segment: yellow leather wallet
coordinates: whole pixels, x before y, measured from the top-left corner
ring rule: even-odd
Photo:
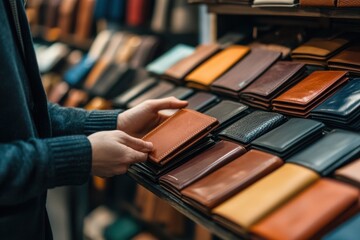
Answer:
[[[241,229],[246,230],[254,224],[282,205],[301,191],[314,182],[319,179],[319,175],[313,171],[297,165],[287,163],[277,170],[263,178],[246,189],[223,203],[217,207],[212,211],[214,219],[221,224],[235,231],[239,231]]]
[[[214,81],[245,56],[250,50],[250,48],[246,46],[234,45],[223,50],[212,57],[206,61],[189,74],[185,79],[189,87],[194,87],[202,89],[207,89],[213,81]]]
[[[153,143],[154,149],[149,155],[149,161],[154,164],[162,166],[173,159],[181,153],[188,149],[204,137],[219,124],[217,119],[190,109],[181,109],[156,128],[143,137],[143,140],[148,141]]]

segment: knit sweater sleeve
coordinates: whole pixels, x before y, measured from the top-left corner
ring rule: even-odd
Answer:
[[[124,110],[101,110],[87,111],[82,109],[76,108],[71,108],[61,107],[56,104],[48,103],[48,107],[52,126],[53,136],[59,136],[81,134],[89,135],[96,132],[101,131],[112,130],[116,129],[117,123],[117,115]]]
[[[66,185],[76,185],[85,183],[90,175],[92,157],[91,144],[85,135],[74,135],[72,136],[42,139],[33,138],[26,141],[18,141],[0,144],[0,205],[4,206],[19,203],[40,195],[49,188]]]

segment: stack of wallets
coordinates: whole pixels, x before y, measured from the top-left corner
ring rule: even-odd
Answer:
[[[313,110],[312,110],[310,114],[311,118],[323,121],[324,122],[329,125],[337,127],[351,129],[356,131],[360,131],[360,79],[352,79],[332,96],[325,101]]]
[[[248,105],[258,108],[266,110],[270,110],[272,100],[277,97],[300,81],[306,77],[306,68],[304,64],[300,63],[293,62],[287,61],[279,61],[272,66],[262,75],[255,81],[248,86],[240,92],[240,100]]]
[[[231,97],[235,98],[239,98],[240,91],[244,89],[253,82],[260,76],[272,65],[282,56],[280,52],[266,50],[255,48],[251,49],[250,53],[223,75],[211,84],[211,90],[218,93]]]
[[[335,178],[344,182],[349,183],[352,185],[357,187],[360,188],[360,175],[358,174],[360,170],[360,159],[357,159],[351,163],[344,166],[336,170],[334,176],[335,174]]]
[[[352,45],[345,49],[335,56],[328,60],[328,66],[330,69],[339,70],[345,70],[350,72],[355,75],[360,75],[360,44],[352,44]]]
[[[335,92],[348,81],[348,72],[344,71],[315,71],[307,77],[291,88],[276,98],[272,100],[273,110],[275,111],[290,115],[301,117],[308,117],[311,111],[332,95]]]

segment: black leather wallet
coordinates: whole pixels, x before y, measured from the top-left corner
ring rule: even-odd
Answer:
[[[250,144],[252,141],[280,125],[286,120],[286,117],[280,114],[271,112],[259,111],[255,111],[237,121],[233,124],[226,128],[217,135],[221,138],[232,140],[240,143],[246,146]]]
[[[313,144],[290,158],[287,162],[298,164],[304,166],[313,170],[324,176],[326,176],[330,174],[339,167],[345,164],[353,159],[358,157],[360,153],[360,134],[358,133],[348,131],[339,129],[335,129]]]
[[[211,116],[219,120],[219,126],[215,129],[215,133],[223,129],[240,118],[246,115],[247,114],[248,106],[233,101],[225,100],[204,112],[204,114]]]
[[[160,98],[173,97],[183,100],[191,96],[195,91],[193,89],[179,86],[169,92],[165,93],[165,94],[160,96]]]
[[[216,95],[205,92],[198,92],[196,93],[187,99],[188,103],[188,105],[186,108],[194,110],[201,112],[205,112],[204,111],[218,103],[221,100]]]
[[[281,157],[283,159],[285,159],[302,149],[314,141],[322,136],[322,130],[325,125],[320,122],[312,120],[297,118],[293,118],[280,126],[263,135],[252,142],[252,148],[268,152]]]

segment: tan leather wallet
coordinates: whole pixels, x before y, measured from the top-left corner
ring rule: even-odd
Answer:
[[[340,180],[351,184],[360,188],[360,159],[357,160],[349,164],[342,167],[335,171],[335,177]]]
[[[225,49],[218,53],[202,64],[189,74],[185,79],[190,87],[195,87],[203,89],[208,88],[210,84],[214,81],[241,59],[250,51],[250,48],[246,46],[234,45]]]
[[[218,125],[217,119],[189,109],[181,109],[153,130],[143,137],[143,140],[148,141],[153,143],[154,149],[149,155],[149,161],[157,165],[163,165],[170,161],[178,155],[186,150],[205,136],[214,128]]]
[[[247,229],[288,201],[301,191],[319,179],[319,175],[313,171],[297,165],[286,163],[286,164],[263,178],[217,207],[212,211],[214,219],[221,224],[231,229],[236,232],[242,228]]]

